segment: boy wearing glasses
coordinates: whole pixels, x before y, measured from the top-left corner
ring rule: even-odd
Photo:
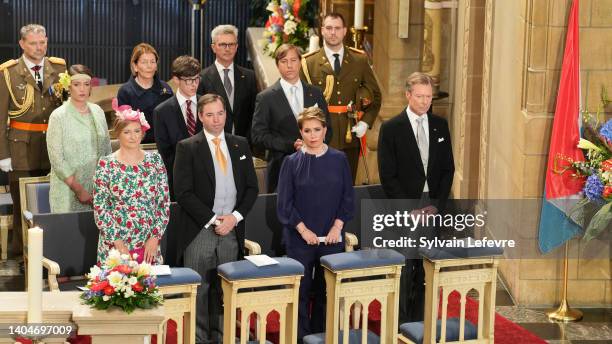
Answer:
[[[255,74],[252,70],[236,65],[234,61],[238,47],[238,29],[232,25],[220,25],[211,30],[211,48],[216,58],[214,63],[204,69],[201,75],[202,81],[198,89],[198,94],[206,94],[211,93],[219,95],[223,98],[227,114],[225,126],[225,132],[245,137],[250,141],[250,131],[257,89]]]
[[[176,58],[172,64],[172,75],[173,81],[178,87],[175,95],[160,104],[154,109],[153,114],[155,128],[155,141],[159,152],[165,165],[168,175],[168,180],[170,191],[171,201],[175,200],[173,189],[173,169],[175,156],[176,144],[180,141],[190,137],[202,130],[202,124],[197,118],[197,90],[200,83],[200,78],[201,66],[199,61],[192,56],[184,55]]]

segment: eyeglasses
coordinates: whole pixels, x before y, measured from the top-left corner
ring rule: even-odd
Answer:
[[[186,83],[184,84],[191,85],[199,83],[200,79],[200,76],[197,76],[193,78],[180,78],[178,79],[182,81]]]
[[[235,42],[231,43],[216,43],[218,47],[219,47],[223,49],[228,49],[235,48],[237,45],[237,43]]]
[[[338,27],[330,26],[325,26],[324,28],[326,31],[333,32],[335,31],[338,32],[343,29],[343,27],[337,26]]]

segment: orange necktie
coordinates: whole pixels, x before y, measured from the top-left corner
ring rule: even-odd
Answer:
[[[226,158],[223,153],[220,146],[221,140],[220,138],[216,137],[212,140],[216,147],[215,152],[215,158],[219,164],[221,169],[225,176],[227,173],[227,163]]]

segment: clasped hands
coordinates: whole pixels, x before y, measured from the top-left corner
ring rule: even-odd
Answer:
[[[344,223],[341,220],[337,219],[334,222],[327,235],[324,242],[326,245],[335,244],[341,241],[341,234]],[[301,236],[304,241],[309,245],[319,245],[319,239],[316,234],[306,227],[306,225],[301,221],[296,227],[297,231]]]
[[[221,215],[216,217],[214,224],[214,230],[217,235],[224,236],[228,234],[233,230],[237,223],[236,217],[232,214],[225,215]]]
[[[83,204],[92,204],[93,198],[91,194],[77,181],[74,175],[73,175],[63,180],[74,193],[78,201]]]
[[[145,241],[143,262],[151,264],[153,263],[157,254],[157,250],[159,245],[159,239],[155,237],[151,237]],[[122,254],[130,254],[128,248],[122,240],[114,240],[114,247]]]

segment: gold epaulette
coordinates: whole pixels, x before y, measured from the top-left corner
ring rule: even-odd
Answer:
[[[14,59],[13,60],[9,60],[5,62],[0,65],[0,71],[2,71],[7,68],[11,67],[17,64],[18,62],[18,60]]]
[[[302,55],[302,58],[306,58],[315,54],[319,52],[320,49],[318,49],[316,50],[311,52],[305,53],[307,54]]]
[[[347,47],[351,50],[357,53],[364,54],[366,53],[364,52],[366,51],[362,50],[352,47]]]
[[[49,62],[54,63],[52,64],[57,64],[66,65],[66,61],[64,59],[56,57],[48,57]]]

